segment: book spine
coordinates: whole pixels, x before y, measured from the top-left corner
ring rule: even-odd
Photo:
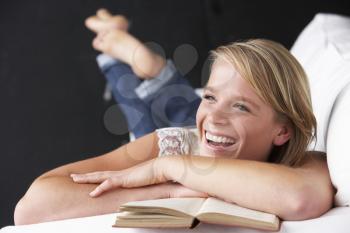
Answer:
[[[196,227],[200,222],[197,218],[194,218],[194,219],[191,226],[190,225],[190,229],[192,229]]]

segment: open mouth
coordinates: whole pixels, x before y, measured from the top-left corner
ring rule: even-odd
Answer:
[[[205,138],[208,145],[214,149],[224,149],[232,146],[235,144],[235,140],[232,138],[224,136],[219,136],[209,133],[211,132],[205,131]]]

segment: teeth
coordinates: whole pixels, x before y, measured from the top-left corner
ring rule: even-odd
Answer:
[[[234,143],[234,140],[233,139],[221,136],[217,136],[213,135],[208,132],[206,132],[206,139],[219,143]]]

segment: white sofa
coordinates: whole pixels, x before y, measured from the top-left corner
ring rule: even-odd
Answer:
[[[327,152],[327,159],[333,184],[338,190],[335,199],[337,206],[349,206],[350,202],[350,148],[346,145],[350,141],[350,137],[347,136],[350,131],[350,89],[350,18],[338,15],[324,14],[318,14],[304,30],[299,37],[291,50],[292,52],[302,64],[308,75],[310,83],[314,112],[318,123],[317,130],[317,142],[314,149]]]
[[[290,232],[307,233],[311,232],[326,233],[332,232],[343,233],[350,233],[350,150],[347,143],[350,143],[350,137],[347,136],[350,132],[350,18],[328,14],[317,14],[300,35],[291,50],[304,67],[309,77],[311,88],[314,111],[318,122],[318,140],[312,145],[312,149],[326,151],[332,181],[337,190],[335,197],[335,207],[319,218],[303,221],[284,221],[279,232]],[[178,233],[187,231],[193,233],[197,232],[206,233],[212,232],[223,233],[235,232],[240,233],[262,233],[262,231],[241,228],[202,224],[193,230],[175,229],[151,229],[121,228],[117,229],[110,227],[114,222],[115,214],[108,214],[99,216],[59,221],[23,226],[10,226],[0,229],[1,233],[33,232],[38,233],[45,232],[99,232],[103,233],[112,232],[138,233],[159,232],[174,232]]]

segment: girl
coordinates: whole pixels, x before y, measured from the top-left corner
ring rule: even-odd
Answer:
[[[60,167],[46,173],[36,179],[17,206],[15,212],[15,223],[22,224],[115,212],[118,206],[126,201],[174,197],[201,197],[212,196],[250,208],[275,214],[285,220],[299,220],[317,217],[331,208],[334,192],[327,167],[325,156],[316,152],[307,152],[307,148],[316,131],[316,121],[312,112],[310,94],[306,76],[298,61],[280,44],[267,40],[257,39],[221,46],[211,53],[213,61],[209,80],[205,88],[202,101],[198,109],[195,128],[165,128],[147,135],[104,155]]]

